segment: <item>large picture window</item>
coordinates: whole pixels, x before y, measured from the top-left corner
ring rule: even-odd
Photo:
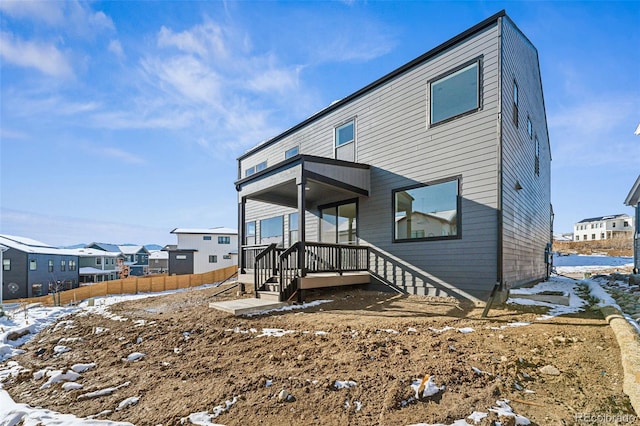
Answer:
[[[272,218],[266,219],[260,221],[260,244],[270,244],[275,243],[281,247],[284,245],[283,230],[283,216],[277,216]]]
[[[480,107],[480,61],[476,61],[444,76],[438,78],[430,83],[430,121],[431,125],[437,124],[470,112],[477,111]]]
[[[423,239],[445,239],[460,238],[460,213],[459,178],[436,182],[428,184],[393,190],[394,214],[394,241],[407,241]]]

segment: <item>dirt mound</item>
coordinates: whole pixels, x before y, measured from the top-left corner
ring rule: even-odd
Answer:
[[[482,310],[456,300],[373,292],[351,289],[311,292],[307,300],[331,300],[310,308],[239,318],[207,307],[217,289],[197,290],[121,303],[102,310],[83,311],[48,329],[23,347],[25,354],[11,359],[31,370],[3,383],[14,400],[84,417],[101,413],[97,418],[126,421],[141,425],[178,424],[203,417],[224,425],[270,424],[379,425],[405,425],[423,422],[449,424],[476,411],[487,412],[499,400],[506,399],[515,412],[539,425],[574,424],[580,414],[634,414],[623,391],[620,352],[611,329],[596,311],[539,321],[537,312],[524,313],[504,308],[491,310],[487,319],[479,318]],[[67,371],[76,364],[93,364],[65,389],[64,381],[45,386],[48,371]],[[416,398],[416,387],[429,375],[432,396]],[[493,412],[478,424],[487,424],[499,415]]]

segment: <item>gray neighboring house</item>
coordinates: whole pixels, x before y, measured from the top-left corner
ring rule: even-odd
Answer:
[[[96,248],[85,248],[72,249],[79,256],[80,274],[80,282],[85,284],[88,283],[96,283],[104,281],[114,280],[119,278],[119,266],[118,259],[125,259],[120,251],[108,251]],[[116,249],[115,246],[111,249]]]
[[[2,254],[2,272],[3,300],[42,296],[56,290],[68,290],[79,286],[78,256],[72,250],[57,248],[29,238],[9,235],[0,235],[0,244],[9,248]]]
[[[484,302],[495,287],[504,296],[509,288],[548,278],[553,215],[550,200],[550,147],[537,49],[503,10],[240,156],[237,161],[240,273],[254,272],[253,282],[259,292],[277,292],[283,301],[299,290],[325,286],[309,280],[320,273],[333,273],[344,284],[349,274],[367,273],[366,281],[377,286],[382,284],[410,294],[449,296]]]
[[[149,274],[161,274],[168,273],[168,263],[169,255],[167,251],[163,250],[150,250],[149,261],[149,269],[148,267]]]
[[[640,271],[640,175],[639,175],[625,200],[624,204],[633,207],[635,210],[635,220],[634,245],[634,266],[633,273],[637,275]]]

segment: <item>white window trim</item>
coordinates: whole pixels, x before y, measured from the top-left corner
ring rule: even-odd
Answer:
[[[354,162],[357,162],[357,152],[358,154],[357,145],[358,136],[357,123],[357,116],[354,116],[344,121],[333,127],[333,149],[334,159],[338,158],[337,154],[338,148],[342,148],[348,146],[353,145],[354,153]],[[353,140],[343,144],[337,147],[337,131],[342,127],[350,123],[353,123]]]

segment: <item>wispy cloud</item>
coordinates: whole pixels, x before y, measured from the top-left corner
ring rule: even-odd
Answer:
[[[45,42],[29,41],[23,40],[7,32],[2,32],[0,35],[0,56],[8,63],[22,67],[33,68],[45,74],[56,77],[68,78],[74,75],[70,62],[63,52],[58,49],[54,44]]]
[[[637,101],[625,94],[606,93],[596,97],[592,96],[581,100],[570,100],[571,104],[547,110],[549,127],[554,155],[554,163],[561,165],[584,166],[589,167],[613,165],[620,168],[631,167],[637,168],[637,158],[640,158],[640,144],[634,143],[634,136],[631,130],[636,119],[634,113],[640,106]]]
[[[109,43],[108,48],[109,52],[113,53],[119,60],[124,60],[125,58],[125,53],[120,41],[116,39],[112,39]]]
[[[0,4],[0,12],[18,20],[25,20],[45,25],[51,28],[60,29],[65,33],[85,36],[91,36],[103,30],[114,30],[115,26],[111,18],[101,11],[93,11],[88,2],[73,1],[3,0]]]
[[[86,219],[82,219],[75,217],[48,215],[13,209],[0,208],[0,233],[19,236],[32,236],[38,240],[54,246],[63,246],[81,243],[90,243],[95,241],[119,244],[127,243],[146,244],[151,243],[164,244],[172,241],[172,237],[169,233],[170,229],[156,228],[139,225],[127,225],[116,222]],[[91,241],[87,241],[88,235]],[[87,229],[91,230],[88,234]]]
[[[95,150],[97,154],[116,159],[125,163],[132,164],[143,164],[147,162],[144,159],[130,152],[125,151],[117,148],[109,147],[102,147]]]

